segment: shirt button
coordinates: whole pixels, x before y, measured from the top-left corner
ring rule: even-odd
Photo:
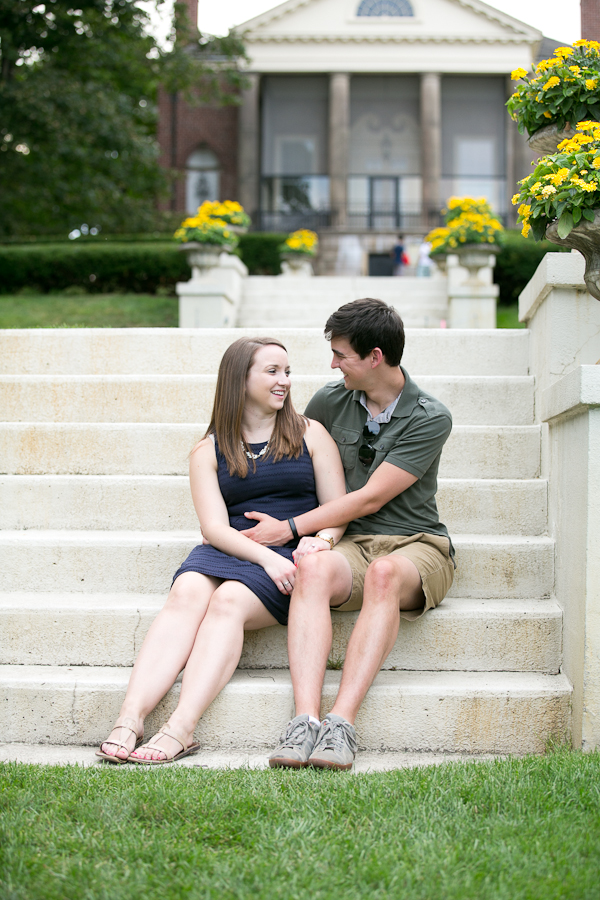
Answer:
[[[344,437],[343,438],[342,436],[341,441],[343,444],[346,440],[346,438]]]
[[[426,406],[427,400],[426,398],[420,398],[418,402],[420,402],[418,403],[424,406],[425,404]]]

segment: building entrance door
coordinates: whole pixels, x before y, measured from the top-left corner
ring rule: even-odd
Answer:
[[[398,177],[382,176],[372,176],[370,180],[369,203],[369,226],[376,229],[393,230],[399,227],[399,181]]]

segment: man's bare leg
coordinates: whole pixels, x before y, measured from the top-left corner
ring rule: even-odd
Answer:
[[[346,559],[338,552],[324,551],[305,556],[300,562],[291,601],[288,625],[288,654],[297,715],[307,714],[319,719],[320,713],[321,695],[327,661],[331,649],[332,635],[330,604],[334,606],[342,604],[349,596],[352,585],[351,569]]]
[[[420,575],[414,563],[405,557],[392,555],[376,559],[369,567],[366,573],[362,608],[347,648],[340,687],[334,706],[331,713],[342,717],[353,724],[361,704],[374,679],[394,645],[398,633],[400,621],[400,610],[420,609],[425,602]]]

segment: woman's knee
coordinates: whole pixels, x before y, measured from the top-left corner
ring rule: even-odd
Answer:
[[[197,573],[183,573],[173,583],[165,604],[165,609],[178,612],[201,611],[210,597],[211,586],[206,577]]]
[[[246,605],[245,601],[247,588],[237,582],[231,581],[225,581],[215,590],[211,597],[208,609],[207,615],[215,616],[236,617],[244,617],[246,614]]]

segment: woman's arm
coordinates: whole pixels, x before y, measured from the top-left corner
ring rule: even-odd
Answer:
[[[305,435],[305,440],[312,458],[315,477],[317,497],[321,505],[345,496],[346,490],[344,472],[337,446],[327,431],[319,422],[309,419]],[[303,537],[294,553],[294,559],[297,565],[303,556],[320,551],[330,550],[331,546],[329,541],[313,537]],[[346,530],[346,524],[333,527],[324,527],[320,529],[331,535],[336,545]]]
[[[217,463],[215,449],[211,440],[207,438],[199,443],[190,458],[190,484],[192,497],[203,535],[212,546],[228,555],[260,565],[283,593],[290,592],[282,589],[281,582],[288,582],[293,585],[295,570],[294,564],[267,547],[252,541],[230,526],[227,508],[220,489],[217,476]]]

